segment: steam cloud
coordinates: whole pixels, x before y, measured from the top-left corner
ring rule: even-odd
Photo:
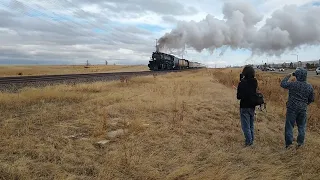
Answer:
[[[320,7],[310,7],[302,9],[294,5],[286,6],[283,9],[275,11],[262,27],[258,29],[256,25],[263,20],[263,16],[259,14],[253,6],[247,3],[239,2],[234,3],[225,3],[223,8],[224,20],[220,20],[208,14],[205,19],[199,22],[192,21],[188,22],[182,21],[178,23],[176,28],[159,39],[159,45],[160,50],[184,49],[185,46],[194,48],[196,51],[200,52],[205,49],[212,51],[222,47],[223,54],[227,47],[234,49],[242,48],[251,50],[253,55],[274,55],[279,56],[289,50],[293,50],[304,45],[316,45],[320,44],[320,12]]]

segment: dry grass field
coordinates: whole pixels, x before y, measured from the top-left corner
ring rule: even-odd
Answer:
[[[285,99],[285,92],[280,89],[278,80],[266,74],[259,74],[257,80],[270,83],[261,87],[273,86],[274,92],[280,98],[272,99],[277,96],[265,89],[269,103],[267,112],[257,111],[256,127],[256,141],[254,147],[243,148],[244,139],[240,128],[239,111],[239,103],[236,99],[236,92],[231,85],[237,82],[238,74],[229,70],[199,70],[159,76],[141,77],[121,81],[87,84],[79,84],[70,86],[60,85],[38,89],[26,89],[16,94],[0,93],[0,179],[162,179],[238,179],[320,179],[320,141],[319,130],[315,127],[307,131],[305,148],[284,150],[284,112],[281,105]],[[309,128],[315,125],[313,121],[308,123]],[[319,105],[319,96],[317,96],[317,105]]]
[[[134,65],[136,66],[114,65],[92,65],[88,66],[80,65],[55,65],[49,66],[41,65],[33,66],[29,65],[31,66],[0,66],[0,77],[13,76],[21,76],[40,75],[44,75],[65,74],[88,73],[109,72],[118,72],[139,71],[144,71],[148,70],[148,66],[142,66]]]

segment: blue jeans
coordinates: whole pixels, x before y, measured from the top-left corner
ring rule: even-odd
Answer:
[[[241,123],[243,134],[244,132],[245,141],[245,145],[252,145],[254,140],[254,122],[255,108],[240,108]]]
[[[286,118],[285,129],[285,142],[287,147],[293,143],[293,131],[294,125],[296,122],[298,129],[298,134],[297,141],[298,145],[303,145],[304,143],[306,126],[307,114],[306,110],[293,110],[289,108],[287,108]]]

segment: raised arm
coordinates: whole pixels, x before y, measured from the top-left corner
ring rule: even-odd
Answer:
[[[290,78],[292,74],[291,72],[290,74],[289,74],[282,80],[280,85],[282,88],[289,89],[292,83],[287,81],[290,79]]]

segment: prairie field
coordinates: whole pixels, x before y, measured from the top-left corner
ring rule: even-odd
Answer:
[[[122,65],[92,65],[88,66],[80,65],[50,65],[52,66],[46,65],[33,65],[27,66],[0,66],[0,77],[15,76],[21,76],[42,75],[46,75],[67,74],[92,73],[113,72],[118,72],[139,71],[145,71],[149,70],[147,66],[134,65],[130,66]]]
[[[284,106],[288,93],[280,88],[280,76],[263,73],[257,73],[260,90],[266,95],[267,111],[257,110],[255,125],[255,143],[253,147],[244,147],[244,139],[240,124],[239,105],[233,85],[238,86],[239,70],[202,69],[193,71],[174,73],[159,76],[137,77],[123,81],[99,82],[89,84],[59,85],[41,88],[26,88],[18,93],[0,93],[0,179],[140,179],[168,179],[172,180],[193,179],[320,179],[320,147],[319,124],[316,120],[316,112],[319,107],[319,86],[315,80],[316,100],[309,109],[308,129],[306,133],[306,143],[303,148],[284,150],[284,133],[285,111]]]

